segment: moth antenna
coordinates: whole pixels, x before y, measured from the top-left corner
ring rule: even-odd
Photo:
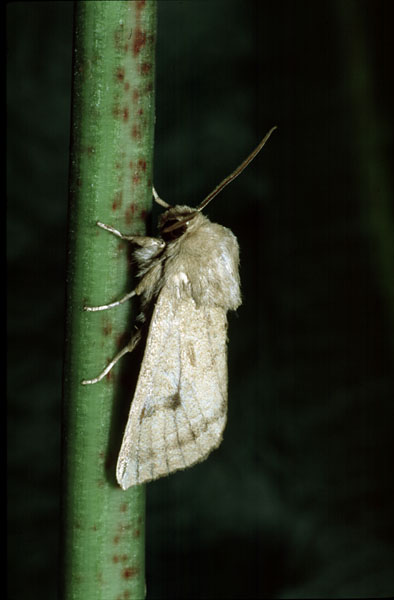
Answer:
[[[245,169],[261,150],[277,126],[273,126],[258,145],[246,159],[242,162],[240,166],[236,169],[219,184],[201,203],[195,210],[200,213],[214,197],[218,194]],[[195,213],[192,213],[185,218],[166,228],[163,231],[167,233],[177,229],[185,225]]]
[[[213,198],[218,194],[245,169],[261,150],[275,129],[277,129],[277,126],[273,126],[258,145],[246,159],[210,193],[201,203],[196,209],[198,211],[202,211]]]
[[[155,202],[165,208],[170,208],[170,205],[162,199],[159,196],[156,191],[154,187],[152,185],[152,191]]]

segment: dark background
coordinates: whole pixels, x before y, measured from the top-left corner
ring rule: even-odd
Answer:
[[[279,127],[255,162],[209,206],[208,216],[233,230],[241,245],[243,306],[229,318],[229,420],[222,446],[203,464],[147,486],[147,598],[225,598],[386,597],[394,594],[393,437],[394,272],[392,58],[394,54],[391,0],[159,1],[155,184],[161,196],[171,203],[196,204],[243,160],[272,125]],[[9,598],[55,599],[58,564],[61,390],[73,3],[69,2],[21,2],[8,5],[8,221]]]

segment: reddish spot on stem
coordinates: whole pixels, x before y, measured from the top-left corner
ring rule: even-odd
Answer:
[[[146,171],[146,161],[142,159],[139,159],[138,162],[138,168],[144,171]]]
[[[125,123],[128,119],[129,115],[129,110],[127,106],[123,108],[123,120]]]
[[[120,562],[124,563],[128,561],[129,559],[128,555],[119,555],[115,554],[114,556],[113,554],[112,560],[114,563],[118,563]]]
[[[113,541],[114,544],[118,544],[120,540],[120,536],[119,535],[115,535],[117,536],[114,536]]]
[[[134,139],[141,139],[141,132],[139,126],[136,124],[135,123],[132,127],[131,134]]]
[[[145,45],[146,41],[146,33],[141,30],[139,26],[137,26],[136,29],[134,36],[133,45],[133,53],[134,57],[137,57],[143,46]]]
[[[145,6],[146,0],[137,0],[137,10],[140,10]]]
[[[116,78],[119,82],[123,82],[125,77],[125,71],[123,67],[118,67],[116,70]]]
[[[140,93],[138,89],[134,89],[133,92],[132,98],[134,103],[137,103],[139,100]]]
[[[143,62],[140,66],[140,72],[142,75],[146,75],[150,73],[152,67],[151,63],[145,62]]]
[[[125,222],[129,225],[132,223],[136,207],[135,208],[135,204],[132,203],[126,210],[125,215]]]
[[[140,214],[140,218],[145,221],[147,218],[148,214],[146,210],[144,209],[142,209]]]
[[[86,152],[89,157],[93,155],[95,153],[95,149],[94,146],[87,146],[86,151]]]
[[[141,530],[137,529],[133,531],[133,537],[135,538],[139,538],[140,536],[140,531]]]
[[[112,205],[112,210],[115,211],[119,209],[121,207],[123,198],[123,194],[121,190],[115,193]]]
[[[137,113],[140,117],[143,113],[144,112],[142,108],[140,108],[137,112]]]
[[[128,91],[130,86],[129,82],[125,82],[124,86],[124,90],[127,91]]]
[[[140,183],[141,179],[139,175],[138,174],[134,174],[132,178],[132,180],[133,184],[138,185]]]
[[[107,381],[112,381],[114,376],[113,372],[111,371],[109,371],[106,376]],[[110,362],[110,359],[108,359],[108,362]]]
[[[105,323],[103,327],[103,334],[104,336],[108,336],[111,335],[112,331],[112,325],[109,321],[108,323]]]
[[[126,512],[128,508],[128,507],[127,503],[122,503],[122,505],[120,507],[120,511],[122,512]]]
[[[137,567],[127,567],[122,570],[122,575],[125,579],[129,579],[133,577],[139,573],[139,568]]]

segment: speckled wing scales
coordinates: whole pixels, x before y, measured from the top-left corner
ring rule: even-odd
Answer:
[[[218,307],[196,306],[192,298],[174,302],[169,290],[165,285],[159,296],[153,313],[144,356],[117,464],[117,479],[123,489],[156,479],[204,460],[212,450],[219,446],[226,421],[227,409],[227,371],[226,348],[227,321],[225,311]]]

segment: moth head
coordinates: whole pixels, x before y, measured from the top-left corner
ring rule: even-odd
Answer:
[[[161,215],[159,221],[159,228],[162,238],[167,242],[172,241],[181,237],[188,231],[192,230],[206,218],[197,210],[186,206],[176,206],[170,208]]]
[[[185,206],[176,206],[172,208],[161,200],[157,199],[157,195],[155,192],[155,198],[158,203],[169,209],[162,215],[159,222],[159,229],[164,240],[169,241],[179,238],[192,228],[196,226],[205,219],[200,213],[214,197],[218,194],[245,169],[260,151],[276,128],[274,125],[270,130],[247,158],[242,162],[240,166],[236,169],[228,176],[202,201],[196,209]]]

